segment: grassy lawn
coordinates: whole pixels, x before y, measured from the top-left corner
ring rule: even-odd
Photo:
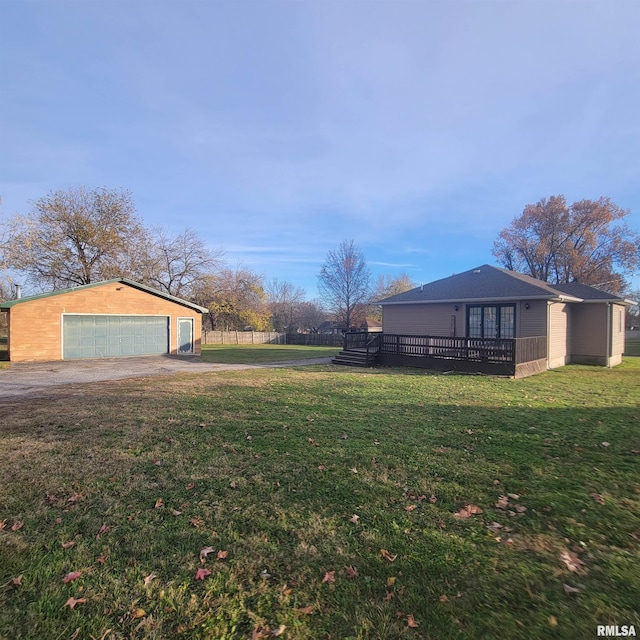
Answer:
[[[256,344],[258,345],[203,345],[201,359],[207,362],[227,364],[249,364],[300,360],[335,356],[341,350],[336,347],[308,346],[284,345]]]
[[[73,638],[113,640],[123,638],[330,638],[519,639],[596,637],[596,625],[632,625],[640,635],[640,457],[640,359],[632,358],[613,370],[573,366],[521,380],[431,374],[409,370],[355,370],[330,366],[228,372],[73,387],[66,396],[0,406],[0,638]]]

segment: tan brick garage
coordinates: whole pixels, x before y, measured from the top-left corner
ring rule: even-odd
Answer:
[[[28,361],[171,354],[199,354],[201,339],[201,314],[208,311],[202,307],[126,279],[116,279],[36,296],[0,303],[0,311],[8,314],[8,352],[10,361]]]

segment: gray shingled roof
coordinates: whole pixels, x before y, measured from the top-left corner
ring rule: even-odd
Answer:
[[[625,299],[615,295],[581,283],[567,283],[563,284],[552,285],[554,288],[562,292],[582,299],[586,301],[603,301],[624,302]]]
[[[406,292],[381,300],[378,304],[431,303],[450,301],[475,301],[486,300],[495,301],[506,300],[539,299],[574,301],[591,300],[617,300],[623,302],[623,299],[585,285],[551,285],[535,278],[504,269],[485,264],[474,269],[423,285]]]

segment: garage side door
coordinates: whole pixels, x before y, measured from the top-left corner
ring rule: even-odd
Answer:
[[[164,316],[127,316],[105,315],[64,315],[62,321],[63,359],[93,358],[166,354],[169,350],[169,318]]]

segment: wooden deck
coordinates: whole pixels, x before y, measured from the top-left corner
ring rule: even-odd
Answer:
[[[347,332],[344,338],[343,350],[340,355],[346,360],[351,355],[364,366],[380,365],[417,367],[445,371],[473,372],[521,377],[547,369],[547,341],[545,336],[509,339],[484,339],[460,337],[404,335],[396,334],[357,332]],[[340,364],[340,356],[335,360]]]

